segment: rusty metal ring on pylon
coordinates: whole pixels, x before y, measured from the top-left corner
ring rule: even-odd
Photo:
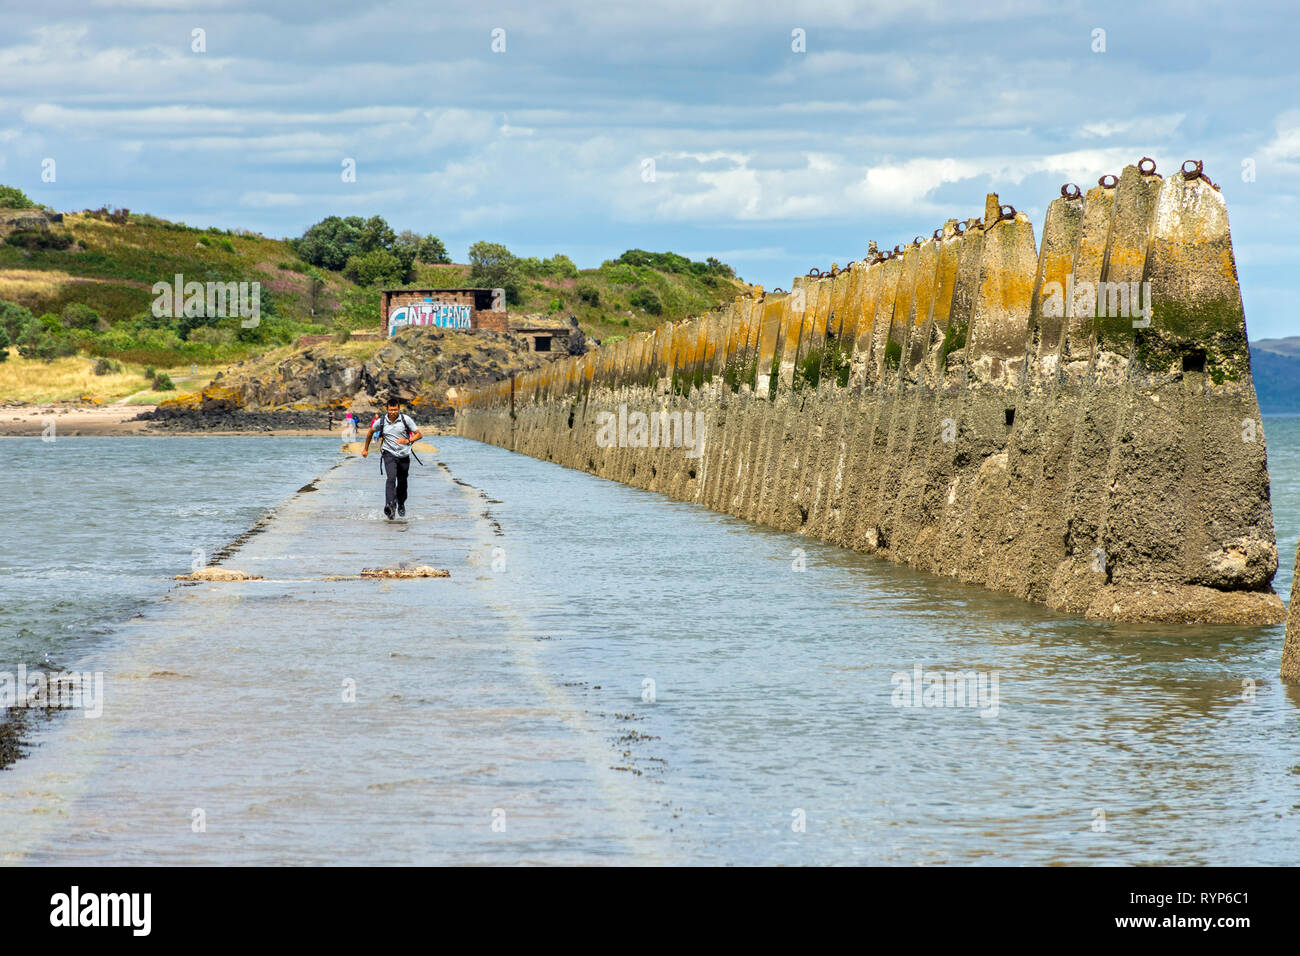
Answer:
[[[841,272],[847,272],[856,264],[858,260],[853,260],[848,262]]]
[[[943,240],[943,227],[939,227],[933,231],[932,236],[935,240]]]
[[[900,256],[904,254],[904,246],[901,244],[899,244],[894,247],[893,254],[895,256]]]
[[[809,278],[821,278],[823,274],[819,268],[812,268],[808,271],[807,276]]]
[[[1005,204],[999,207],[999,221],[1014,220],[1016,216],[1016,211],[1013,205]]]
[[[914,246],[919,246],[922,241],[922,237],[918,235],[914,237],[912,244]]]
[[[963,235],[967,228],[965,222],[958,221],[954,225],[954,230],[956,235],[959,236]]]
[[[880,252],[877,253],[878,259],[876,260],[882,262],[890,260],[893,256],[893,252],[888,250],[887,250],[882,253]]]
[[[1098,181],[1098,185],[1104,188],[1115,188],[1118,184],[1119,180],[1118,177],[1112,174],[1107,174],[1100,177]]]
[[[1080,198],[1082,194],[1079,185],[1072,183],[1066,183],[1061,186],[1061,196],[1068,199],[1075,199]]]
[[[785,290],[781,287],[777,287],[772,290],[773,294],[784,294]]]
[[[1149,157],[1143,157],[1138,164],[1139,172],[1145,175],[1153,175],[1156,171],[1156,164],[1155,160]],[[1147,163],[1151,168],[1145,168]]]
[[[1181,171],[1185,179],[1193,179],[1203,176],[1203,162],[1199,160],[1187,160],[1182,164]],[[1189,165],[1193,167],[1189,170]]]

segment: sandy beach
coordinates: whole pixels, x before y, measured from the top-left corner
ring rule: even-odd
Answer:
[[[55,436],[104,436],[127,435],[133,436],[226,435],[314,436],[333,436],[337,431],[332,429],[231,430],[222,431],[214,430],[188,431],[159,427],[153,422],[135,420],[137,415],[155,409],[152,405],[116,405],[94,406],[53,404],[49,405],[21,405],[0,407],[0,437],[27,437],[43,435],[48,424],[53,423]]]

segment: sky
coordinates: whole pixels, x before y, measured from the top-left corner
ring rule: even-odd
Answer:
[[[29,4],[0,0],[0,180],[61,211],[112,205],[188,223],[294,237],[327,215],[383,215],[395,228],[439,235],[458,262],[477,239],[502,242],[518,255],[567,254],[584,269],[633,247],[723,259],[749,282],[788,289],[792,275],[861,258],[870,239],[887,248],[930,233],[946,219],[980,216],[989,190],[1031,216],[1039,233],[1046,207],[1067,180],[1086,187],[1147,155],[1168,175],[1185,159],[1199,159],[1226,196],[1251,339],[1300,334],[1295,298],[1300,243],[1300,14],[1285,3],[855,2],[848,0],[661,2],[340,2],[336,0],[94,0]]]

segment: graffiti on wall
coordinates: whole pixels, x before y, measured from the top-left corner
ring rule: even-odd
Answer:
[[[462,304],[427,302],[425,303],[399,306],[390,311],[388,319],[388,333],[390,337],[400,328],[407,325],[430,325],[443,328],[464,329],[471,329],[471,306]]]

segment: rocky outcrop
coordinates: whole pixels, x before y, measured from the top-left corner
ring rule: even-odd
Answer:
[[[48,231],[52,224],[59,224],[63,222],[63,214],[49,211],[40,208],[18,209],[6,209],[0,209],[0,236],[19,230],[31,230]]]
[[[471,387],[544,365],[548,357],[530,352],[525,342],[513,336],[481,331],[470,332],[429,327],[407,327],[365,357],[329,342],[300,349],[271,365],[256,361],[241,363],[218,375],[213,383],[235,397],[239,406],[249,411],[372,408],[387,395],[396,394],[413,407],[435,416],[452,414],[447,390]]]
[[[1286,612],[1270,585],[1277,565],[1263,429],[1250,373],[1245,324],[1223,197],[1195,163],[1166,178],[1146,159],[1084,192],[1068,185],[1048,209],[1040,249],[1028,218],[990,196],[982,217],[949,222],[932,236],[826,273],[796,278],[790,293],[747,296],[701,319],[669,325],[473,392],[457,408],[459,433],[792,532],[798,532],[1094,619],[1277,624]]]

